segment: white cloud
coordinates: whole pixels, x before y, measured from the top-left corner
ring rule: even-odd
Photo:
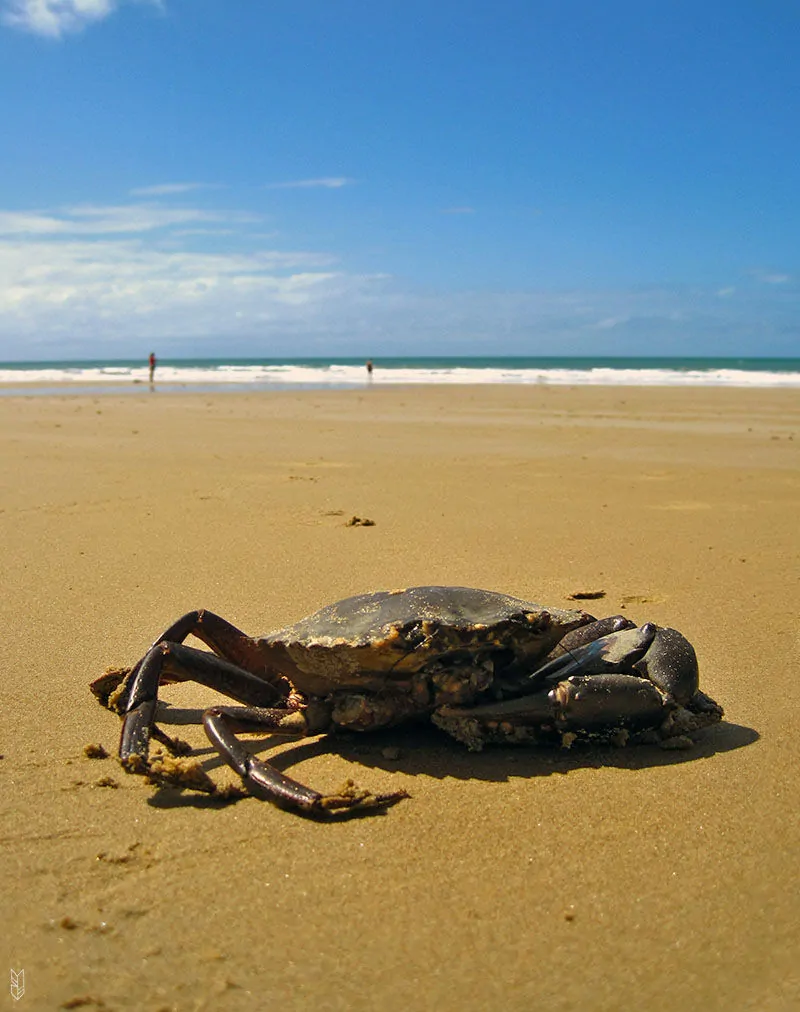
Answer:
[[[457,206],[443,209],[441,213],[456,215],[467,215],[475,213],[475,208],[468,206]]]
[[[237,230],[232,228],[195,227],[195,228],[174,229],[171,233],[172,237],[195,236],[225,236],[237,234]]]
[[[782,272],[760,268],[756,268],[749,272],[753,278],[765,284],[772,285],[785,285],[791,283],[793,279],[792,275]]]
[[[329,188],[334,189],[353,184],[355,180],[345,177],[323,177],[321,178],[307,179],[267,184],[267,188],[272,189],[315,188]]]
[[[610,330],[628,323],[631,318],[627,314],[618,316],[606,317],[594,323],[594,328],[601,330]]]
[[[0,0],[0,15],[4,23],[12,27],[36,34],[53,38],[59,38],[68,33],[79,31],[93,23],[103,20],[110,15],[118,8],[120,0]],[[157,7],[162,7],[162,0],[136,0],[136,2],[145,2]]]
[[[333,258],[322,253],[263,250],[248,254],[217,254],[153,249],[140,239],[60,240],[0,240],[0,320],[5,331],[35,341],[69,335],[71,340],[97,340],[111,330],[118,339],[133,334],[186,334],[225,333],[237,311],[250,321],[273,318],[291,306],[295,311],[332,297],[338,291],[359,286],[364,282],[331,269]]]
[[[57,212],[27,211],[0,211],[0,235],[44,235],[138,233],[161,229],[178,224],[203,223],[242,224],[260,222],[259,216],[241,212],[211,211],[187,207],[173,207],[152,203],[138,203],[114,206],[81,205],[65,208]]]
[[[221,184],[213,184],[198,182],[189,182],[187,183],[167,183],[135,188],[129,191],[132,196],[139,197],[176,195],[206,189],[217,189],[221,188]]]

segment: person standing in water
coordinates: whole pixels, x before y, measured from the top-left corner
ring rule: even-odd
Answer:
[[[366,363],[366,368],[368,376],[368,380],[372,381],[373,371],[373,362],[370,358]]]
[[[156,358],[155,353],[151,351],[149,358],[149,381],[151,385],[154,383],[154,375],[157,362]]]

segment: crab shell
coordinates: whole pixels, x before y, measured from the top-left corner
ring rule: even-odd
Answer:
[[[504,594],[470,588],[429,586],[359,595],[333,603],[293,625],[264,636],[261,641],[268,649],[270,663],[287,676],[299,691],[308,696],[325,696],[338,691],[375,692],[412,692],[419,672],[446,666],[453,682],[451,702],[466,702],[478,695],[465,684],[458,690],[460,667],[465,681],[482,666],[492,670],[499,661],[503,671],[531,670],[571,631],[595,621],[586,611],[549,608]]]

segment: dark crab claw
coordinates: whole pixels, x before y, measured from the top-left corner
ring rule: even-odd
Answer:
[[[621,615],[617,615],[597,620],[572,630],[565,635],[552,650],[545,660],[549,661],[561,656],[566,653],[572,654],[575,650],[610,634],[628,629],[636,628],[636,623]]]
[[[536,685],[558,682],[573,676],[587,676],[608,673],[633,673],[636,665],[645,655],[659,630],[655,624],[647,623],[640,627],[612,633],[579,647],[548,662],[530,675],[531,684]],[[639,677],[649,677],[644,673]]]
[[[666,697],[685,707],[698,690],[699,672],[695,650],[686,638],[675,629],[658,627],[652,642],[644,655],[633,666],[633,671],[641,677],[646,678],[660,689]]]
[[[607,673],[591,676],[573,676],[561,682],[549,692],[548,698],[555,711],[557,725],[561,727],[586,729],[611,725],[651,726],[658,723],[664,709],[664,702],[660,693],[654,684],[634,675],[615,673]]]

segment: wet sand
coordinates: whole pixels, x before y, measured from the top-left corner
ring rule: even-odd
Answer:
[[[800,399],[795,391],[506,388],[379,388],[359,391],[10,397],[0,399],[0,460],[3,593],[0,606],[2,845],[0,908],[6,967],[25,971],[24,1009],[317,1009],[782,1010],[800,1007],[798,704],[800,557]],[[114,759],[87,759],[85,744],[117,745],[118,719],[97,705],[86,685],[108,665],[132,663],[167,624],[192,607],[208,607],[252,634],[287,624],[332,600],[367,590],[434,583],[487,587],[563,608],[574,591],[605,590],[590,610],[676,626],[697,646],[703,688],[725,706],[727,717],[691,750],[573,748],[569,751],[495,748],[474,755],[433,729],[283,745],[281,763],[300,779],[327,791],[349,776],[378,792],[406,788],[411,797],[381,816],[320,825],[251,798],[223,808],[200,796],[155,789],[122,772]],[[234,780],[194,728],[182,728],[216,780]],[[177,707],[201,707],[217,697],[197,685],[165,689]],[[375,526],[346,526],[352,516],[372,519]]]

